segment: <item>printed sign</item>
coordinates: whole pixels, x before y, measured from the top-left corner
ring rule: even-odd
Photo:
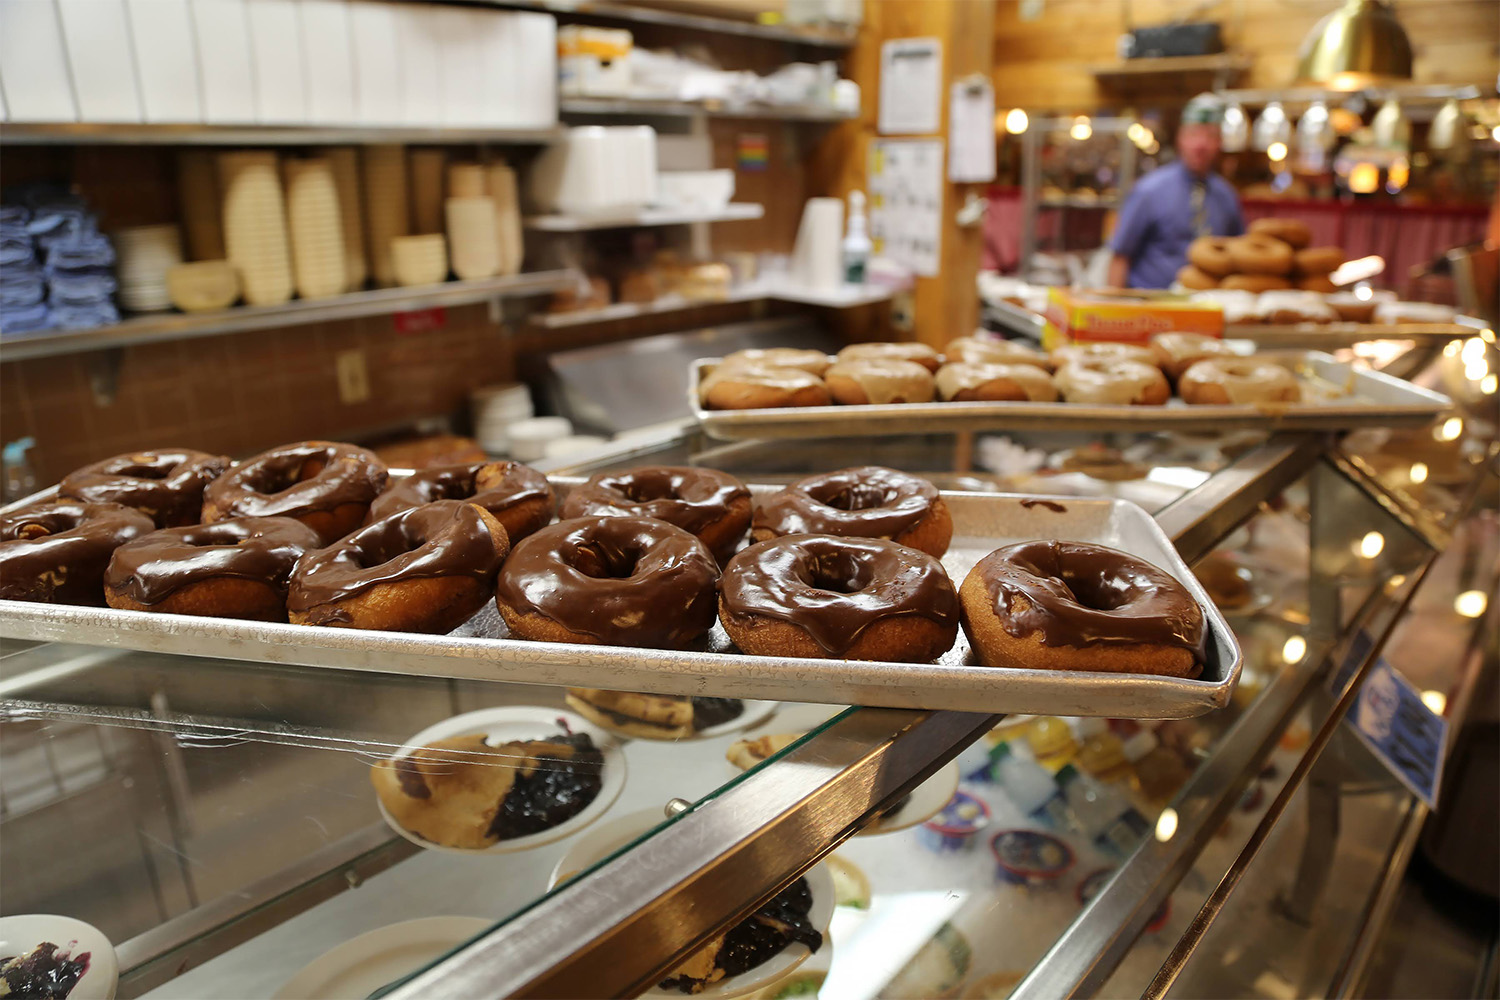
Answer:
[[[1421,699],[1420,692],[1382,657],[1376,663],[1363,686],[1351,715],[1346,721],[1351,723],[1361,740],[1405,786],[1432,808],[1436,807],[1447,737],[1447,719],[1433,712]]]

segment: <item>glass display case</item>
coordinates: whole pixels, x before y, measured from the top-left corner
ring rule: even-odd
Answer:
[[[548,471],[573,476],[650,464],[699,464],[768,485],[852,464],[882,464],[927,477],[943,489],[1128,498],[1151,513],[1230,619],[1245,660],[1230,706],[1189,720],[1117,720],[756,702],[686,738],[649,739],[606,733],[600,789],[589,807],[544,832],[476,851],[433,850],[386,821],[371,781],[379,763],[452,718],[476,712],[499,728],[518,718],[576,719],[561,687],[509,682],[504,673],[408,677],[375,663],[320,663],[316,651],[285,650],[281,664],[226,646],[212,658],[163,653],[136,639],[85,644],[36,624],[0,616],[0,866],[4,914],[63,914],[97,927],[113,945],[120,997],[473,996],[610,996],[685,991],[658,985],[686,969],[713,970],[707,996],[942,997],[1348,993],[1359,981],[1426,808],[1340,723],[1382,657],[1406,675],[1457,729],[1473,685],[1499,564],[1493,432],[1472,420],[1418,435],[927,435],[854,440],[716,442],[683,424],[625,439]]]

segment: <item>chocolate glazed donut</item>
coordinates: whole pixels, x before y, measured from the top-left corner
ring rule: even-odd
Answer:
[[[296,562],[308,551],[322,546],[321,538],[313,529],[288,517],[230,519],[209,524],[159,530],[120,547],[114,553],[104,577],[105,598],[110,607],[128,610],[283,622],[287,620],[286,601],[289,576]]]
[[[502,461],[453,465],[420,470],[405,478],[392,481],[370,507],[369,521],[374,522],[403,510],[440,500],[467,500],[487,509],[503,525],[512,544],[550,522],[554,507],[552,488],[543,474],[519,462]]]
[[[0,599],[98,606],[104,603],[102,577],[114,551],[121,545],[154,531],[154,524],[148,515],[120,504],[67,501],[32,506],[0,516]]]
[[[936,559],[918,550],[881,539],[863,539],[810,535],[792,535],[752,545],[730,561],[721,583],[720,618],[735,645],[754,655],[922,662],[934,659],[953,646],[959,627],[959,601],[949,578]]]
[[[752,522],[752,541],[758,542],[789,534],[822,534],[851,537],[886,538],[941,558],[952,538],[952,518],[937,489],[929,482],[889,468],[866,465],[803,478],[761,502]]]
[[[706,546],[689,532],[657,519],[622,516],[565,520],[538,531],[518,544],[499,575],[495,602],[514,638],[545,641],[638,646],[660,649],[683,649],[708,631],[714,619],[718,567]]]
[[[351,532],[365,520],[371,503],[385,485],[388,471],[373,453],[353,445],[322,441],[311,441],[275,448],[243,461],[209,485],[204,494],[203,519],[205,523],[234,517],[287,516],[300,521],[317,531],[325,541],[333,541]]]
[[[293,571],[287,606],[292,623],[378,630],[445,634],[470,618],[488,599],[496,572],[510,550],[504,529],[493,515],[476,504],[449,499],[406,510],[362,528],[326,548],[304,555]]]
[[[119,455],[79,468],[64,478],[59,486],[58,497],[92,503],[118,503],[139,510],[153,518],[158,527],[173,527],[199,523],[205,487],[220,476],[230,465],[229,458],[186,449],[171,449]]]
[[[656,466],[635,469],[622,473],[599,473],[571,493],[562,504],[562,519],[623,515],[660,519],[694,534],[709,548],[720,565],[730,559],[751,522],[750,491],[740,480],[724,472],[705,468]]]
[[[1207,632],[1201,608],[1187,589],[1171,575],[1122,551],[1086,543],[1041,540],[1008,545],[989,554],[970,571],[960,590],[964,627],[982,662],[987,666],[1151,674],[1197,678],[1206,657]]]

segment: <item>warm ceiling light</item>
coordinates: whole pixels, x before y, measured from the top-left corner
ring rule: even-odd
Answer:
[[[1267,150],[1268,158],[1273,162],[1278,162],[1282,161],[1286,158],[1288,151],[1287,147],[1284,143],[1278,142],[1272,142]]]
[[[1025,111],[1019,108],[1015,108],[1006,113],[1004,121],[1004,128],[1007,133],[1017,135],[1024,133],[1028,128],[1029,120]]]
[[[1166,807],[1161,813],[1156,824],[1154,833],[1157,840],[1164,843],[1170,841],[1177,831],[1178,825],[1178,816],[1174,808]]]
[[[1425,482],[1429,474],[1428,466],[1420,461],[1412,464],[1409,471],[1409,477],[1411,482],[1417,484]]]
[[[1433,433],[1437,440],[1444,441],[1456,440],[1463,433],[1463,420],[1458,417],[1450,417]]]
[[[1483,395],[1494,395],[1500,387],[1500,378],[1495,373],[1491,373],[1483,378],[1480,382],[1480,390]]]
[[[1382,534],[1376,531],[1370,531],[1360,541],[1358,547],[1359,554],[1365,559],[1374,559],[1383,551],[1385,540]]]
[[[1285,641],[1282,651],[1282,659],[1289,664],[1295,664],[1300,662],[1306,654],[1307,646],[1304,638],[1294,634]]]
[[[1322,18],[1305,37],[1299,52],[1296,81],[1300,83],[1321,84],[1340,90],[1356,90],[1380,80],[1412,79],[1412,51],[1410,42],[1390,6],[1381,0],[1347,0],[1340,8]]]
[[[1078,116],[1074,121],[1069,134],[1074,140],[1081,141],[1086,141],[1092,136],[1092,128],[1090,120],[1087,116]]]
[[[1479,618],[1485,613],[1488,603],[1488,597],[1483,591],[1471,590],[1462,593],[1455,598],[1454,607],[1456,612],[1464,617],[1473,618]]]
[[[1147,130],[1145,126],[1138,122],[1133,122],[1127,129],[1127,136],[1130,141],[1138,145],[1142,145],[1149,141],[1147,138]]]
[[[1496,343],[1496,335],[1494,330],[1490,328],[1486,328],[1480,331],[1480,337],[1486,342],[1491,344]]]
[[[1373,289],[1368,285],[1363,284],[1356,287],[1353,293],[1356,298],[1362,301],[1367,301],[1373,298]]]
[[[1372,163],[1359,163],[1352,168],[1349,175],[1348,184],[1350,191],[1359,194],[1369,194],[1375,192],[1379,186],[1379,169]]]
[[[1491,137],[1495,142],[1500,142],[1500,125],[1496,125],[1491,131]]]
[[[1478,336],[1466,339],[1462,345],[1460,356],[1465,365],[1473,364],[1475,361],[1484,359],[1485,349],[1485,341]]]
[[[1444,348],[1443,353],[1445,357],[1453,357],[1458,354],[1462,346],[1462,341],[1454,340],[1448,343]]]

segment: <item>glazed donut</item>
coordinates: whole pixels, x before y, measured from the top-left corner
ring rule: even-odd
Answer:
[[[619,516],[563,520],[526,538],[514,550],[501,571],[496,588],[496,604],[513,637],[541,641],[634,646],[657,649],[684,649],[707,632],[714,621],[718,567],[707,547],[694,534],[654,518]]]
[[[935,395],[934,375],[928,368],[914,362],[898,360],[839,360],[828,369],[824,378],[835,403],[846,405],[915,403],[931,402]]]
[[[949,342],[943,352],[945,363],[996,364],[1027,364],[1043,368],[1050,368],[1050,361],[1045,353],[1019,342],[971,336],[958,338]]]
[[[777,367],[796,368],[821,377],[831,363],[830,358],[821,351],[792,348],[769,348],[765,349],[748,349],[735,352],[723,358],[720,366],[766,365]]]
[[[140,510],[152,518],[159,527],[172,527],[199,523],[205,486],[221,475],[230,465],[229,458],[186,449],[169,449],[119,455],[83,467],[69,474],[60,483],[58,497],[89,503],[117,503]]]
[[[1297,250],[1294,255],[1295,270],[1303,276],[1324,275],[1331,274],[1345,262],[1346,257],[1343,249],[1337,246],[1323,246]]]
[[[306,524],[330,542],[349,534],[365,520],[371,503],[382,490],[388,476],[386,468],[370,451],[352,445],[323,441],[310,441],[271,449],[238,464],[208,486],[204,494],[203,519],[205,523],[236,517],[289,516]]]
[[[1175,277],[1175,282],[1184,288],[1196,291],[1214,289],[1220,287],[1220,279],[1192,264],[1188,264],[1179,269]]]
[[[1325,301],[1334,311],[1340,320],[1347,322],[1362,323],[1370,323],[1374,317],[1377,301],[1372,298],[1362,299],[1350,291],[1339,291],[1325,296]]]
[[[1329,275],[1312,275],[1300,277],[1296,283],[1297,289],[1315,292],[1322,294],[1329,294],[1337,291],[1339,286],[1334,283]]]
[[[1320,293],[1298,290],[1273,290],[1261,294],[1259,302],[1260,309],[1270,324],[1289,325],[1301,323],[1324,323],[1336,320],[1337,315]]]
[[[1311,232],[1306,224],[1296,219],[1278,218],[1264,218],[1253,221],[1248,228],[1250,234],[1267,236],[1287,244],[1294,249],[1306,248],[1311,243]]]
[[[937,488],[927,481],[893,469],[865,465],[802,478],[764,500],[755,512],[751,528],[754,543],[790,534],[813,534],[888,539],[940,558],[947,550],[953,531],[952,517]]]
[[[1054,376],[1054,383],[1066,402],[1128,405],[1164,405],[1170,396],[1170,387],[1160,368],[1155,365],[1128,360],[1085,359],[1064,364]]]
[[[1186,403],[1198,405],[1285,403],[1298,402],[1302,396],[1298,381],[1288,370],[1273,362],[1247,357],[1232,358],[1210,358],[1196,362],[1183,373],[1178,384],[1178,393]]]
[[[752,522],[750,490],[736,477],[710,468],[654,466],[637,468],[623,473],[599,473],[574,490],[563,503],[562,519],[607,516],[654,518],[674,525],[698,537],[721,565],[732,555]]]
[[[1235,265],[1228,248],[1231,237],[1204,236],[1195,239],[1190,243],[1187,252],[1187,258],[1190,264],[1206,274],[1218,278],[1235,271]]]
[[[519,462],[503,460],[422,469],[405,478],[391,481],[370,507],[369,522],[380,520],[400,511],[440,500],[465,500],[485,508],[501,523],[512,543],[551,522],[555,497],[545,475]]]
[[[306,554],[293,570],[287,603],[291,622],[299,624],[444,634],[468,620],[487,601],[497,571],[511,548],[504,529],[496,517],[477,504],[455,500],[444,500],[404,510],[361,528],[328,547]]]
[[[1227,290],[1239,290],[1257,293],[1275,290],[1288,289],[1292,286],[1285,277],[1263,274],[1233,274],[1228,276],[1221,282],[1220,287]]]
[[[1059,346],[1052,351],[1051,358],[1058,368],[1081,360],[1128,361],[1149,365],[1156,365],[1156,353],[1147,345],[1106,342],[1078,342]]]
[[[103,578],[105,599],[110,607],[135,611],[286,622],[288,582],[294,566],[305,553],[323,545],[315,530],[288,517],[228,519],[210,524],[161,529],[117,548]]]
[[[1051,402],[1057,400],[1057,391],[1048,372],[1032,364],[949,363],[940,368],[936,378],[937,390],[942,399],[953,401],[1032,401]]]
[[[1003,546],[977,562],[960,587],[963,627],[982,664],[994,667],[1152,674],[1191,678],[1200,675],[1206,655],[1207,631],[1202,610],[1187,588],[1172,576],[1127,553],[1090,543],[1040,540]]]
[[[763,656],[929,662],[953,647],[959,625],[958,598],[941,564],[929,554],[883,539],[797,534],[764,541],[742,551],[725,567],[718,615],[733,643],[746,653]]]
[[[1195,293],[1191,297],[1194,302],[1211,302],[1223,311],[1225,325],[1238,325],[1260,323],[1264,320],[1258,308],[1258,296],[1254,293],[1237,289],[1219,288]]]
[[[1292,270],[1294,261],[1292,248],[1283,241],[1268,236],[1253,234],[1228,240],[1228,250],[1234,261],[1236,271],[1243,274],[1286,275]]]
[[[819,406],[830,405],[831,399],[827,386],[820,377],[795,368],[780,367],[763,363],[742,362],[733,366],[720,365],[703,378],[698,389],[703,406],[713,409],[751,409]]]
[[[942,362],[934,348],[922,343],[908,342],[877,342],[855,344],[843,348],[836,357],[837,362],[861,360],[891,361],[897,360],[917,363],[927,368],[929,372],[935,372]]]
[[[34,505],[0,516],[0,599],[98,606],[104,604],[103,575],[116,548],[156,529],[146,513],[119,504],[61,501]]]
[[[1159,367],[1174,381],[1196,361],[1211,357],[1235,355],[1233,349],[1221,339],[1188,332],[1168,332],[1152,336],[1150,343],[1157,356]]]

